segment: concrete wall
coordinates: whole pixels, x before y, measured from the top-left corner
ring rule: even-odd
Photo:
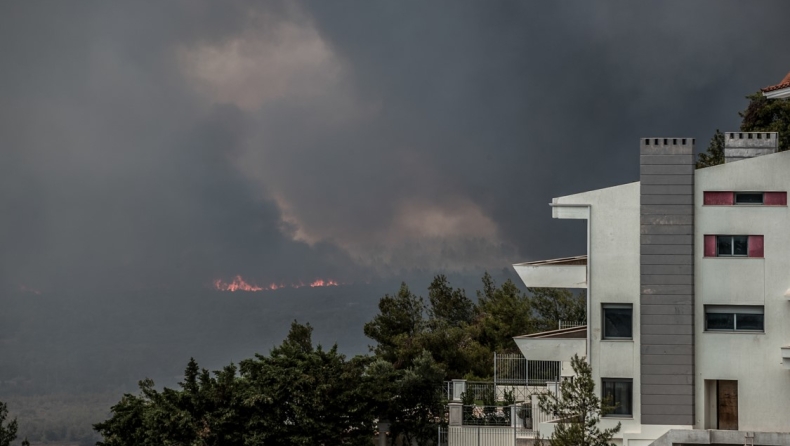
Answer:
[[[694,210],[692,203],[694,190],[693,149],[694,140],[690,138],[645,138],[640,141],[641,222],[641,296],[639,308],[641,323],[641,424],[662,425],[694,425],[694,350],[693,313],[694,291],[693,258]]]
[[[790,432],[790,370],[783,368],[780,347],[790,344],[790,302],[783,295],[790,286],[790,212],[786,206],[702,206],[703,191],[790,191],[790,152],[783,152],[698,170],[696,174],[695,239],[695,304],[696,408],[695,427],[704,429],[706,417],[711,418],[713,409],[705,397],[705,380],[738,380],[739,430],[746,431]],[[706,304],[735,304],[764,305],[765,333],[704,332],[704,308]],[[765,258],[703,258],[703,234],[762,234],[765,238]]]
[[[640,341],[639,324],[639,247],[640,243],[639,226],[640,187],[638,182],[553,199],[555,204],[575,204],[590,205],[590,238],[588,294],[591,309],[588,319],[590,330],[590,358],[596,390],[600,396],[602,378],[633,378],[634,400],[634,418],[603,418],[601,427],[611,427],[622,421],[622,430],[617,438],[622,438],[623,432],[640,430],[640,370],[638,345]],[[602,315],[601,308],[602,303],[625,303],[634,305],[634,340],[602,340]],[[555,209],[554,216],[560,218],[575,218],[571,214]]]

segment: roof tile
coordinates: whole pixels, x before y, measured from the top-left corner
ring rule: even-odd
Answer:
[[[780,83],[775,85],[763,88],[761,91],[766,92],[768,92],[782,89],[790,87],[790,72],[789,72]]]

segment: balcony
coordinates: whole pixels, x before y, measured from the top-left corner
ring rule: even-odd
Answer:
[[[587,288],[587,256],[571,257],[515,264],[513,266],[526,286],[531,287],[568,288]]]
[[[587,326],[575,327],[514,337],[515,342],[525,357],[531,360],[546,361],[555,361],[568,362],[576,354],[581,357],[586,356],[586,346]]]

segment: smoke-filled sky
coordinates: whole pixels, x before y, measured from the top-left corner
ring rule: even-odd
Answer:
[[[715,129],[737,129],[745,95],[778,81],[789,71],[790,3],[718,1],[423,2],[235,1],[186,0],[166,2],[5,2],[0,11],[0,286],[43,289],[90,284],[125,287],[202,285],[238,274],[260,283],[311,281],[321,277],[350,282],[397,276],[409,271],[457,271],[501,268],[514,262],[582,253],[583,229],[568,222],[552,221],[547,203],[555,196],[633,181],[638,178],[637,139],[644,136],[694,137],[702,150]]]

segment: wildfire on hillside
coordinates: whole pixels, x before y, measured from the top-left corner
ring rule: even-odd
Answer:
[[[299,288],[308,286],[312,288],[318,287],[335,286],[340,286],[339,282],[329,279],[317,279],[308,283],[303,282],[287,284],[281,283],[274,283],[264,286],[260,286],[254,283],[250,283],[244,280],[240,275],[236,275],[230,282],[226,282],[221,279],[217,279],[213,281],[213,285],[216,290],[233,292],[238,291],[254,292],[265,291],[271,291],[283,288]]]

